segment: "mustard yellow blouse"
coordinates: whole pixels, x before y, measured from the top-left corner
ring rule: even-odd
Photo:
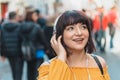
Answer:
[[[88,80],[88,73],[86,68],[72,67],[69,68],[67,64],[58,59],[55,59],[51,61],[50,65],[48,65],[40,66],[38,70],[39,74],[37,78],[37,80]],[[104,68],[104,78],[99,69],[100,68],[88,68],[90,76],[90,80],[110,80],[109,74],[108,73],[107,68]]]

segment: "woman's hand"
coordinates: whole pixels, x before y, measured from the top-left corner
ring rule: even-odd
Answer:
[[[51,41],[51,45],[54,50],[56,53],[58,57],[58,59],[59,59],[65,62],[67,57],[67,55],[66,51],[63,46],[61,42],[62,35],[61,37],[60,35],[56,41],[56,37],[55,33],[52,37],[50,43]]]

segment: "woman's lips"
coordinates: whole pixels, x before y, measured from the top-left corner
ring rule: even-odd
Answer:
[[[79,38],[77,39],[73,39],[74,42],[78,43],[82,43],[84,39],[85,38]]]

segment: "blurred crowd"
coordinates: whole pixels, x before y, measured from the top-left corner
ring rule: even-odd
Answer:
[[[59,14],[62,14],[60,13],[56,13],[55,15],[48,17],[44,17],[39,10],[31,6],[27,7],[26,7],[24,12],[23,14],[19,14],[19,10],[13,11],[8,13],[8,18],[6,19],[2,19],[0,23],[0,36],[1,34],[0,43],[1,47],[0,50],[1,54],[1,58],[0,59],[3,60],[7,57],[12,71],[13,76],[13,80],[21,80],[23,71],[23,64],[25,60],[27,62],[27,79],[30,80],[36,80],[37,74],[37,70],[38,68],[44,60],[44,54],[46,54],[47,55],[49,59],[53,58],[55,55],[50,45],[50,40],[53,33],[52,33],[53,31],[54,21]],[[95,11],[85,10],[87,9],[82,9],[83,13],[88,15],[90,21],[92,32],[92,34],[97,50],[101,52],[101,53],[105,53],[106,39],[106,32],[107,28],[109,30],[110,40],[110,44],[109,48],[111,49],[114,48],[113,39],[114,39],[115,31],[116,29],[120,29],[119,16],[117,8],[114,4],[108,12],[106,12],[103,6],[100,6],[96,7]],[[31,40],[34,45],[35,49],[36,47],[36,52],[33,54],[42,53],[39,51],[43,51],[43,55],[33,56],[32,56],[33,58],[29,60],[26,60],[23,57],[21,49],[22,39],[24,37],[28,37],[28,41]]]
[[[28,7],[24,10],[26,10],[25,15],[18,15],[17,11],[13,11],[8,14],[8,18],[3,20],[0,25],[1,40],[0,44],[1,42],[1,60],[4,60],[6,58],[8,59],[12,72],[13,76],[13,80],[21,80],[23,71],[23,64],[25,60],[27,63],[27,76],[28,80],[35,80],[37,76],[37,70],[41,63],[43,63],[44,59],[44,55],[45,53],[48,57],[50,59],[54,57],[54,55],[53,53],[49,41],[50,43],[50,38],[52,35],[52,26],[51,24],[47,25],[47,20],[41,15],[39,10],[35,9],[32,7]],[[23,41],[23,38],[27,38],[26,44],[29,41],[31,41],[32,45],[35,49],[36,51],[34,52],[32,51],[34,55],[29,55],[33,58],[28,59],[24,59],[24,58],[22,54],[21,46]]]

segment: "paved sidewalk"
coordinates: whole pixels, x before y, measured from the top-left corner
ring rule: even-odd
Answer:
[[[6,79],[11,80],[13,79],[11,79],[11,75],[10,71],[11,73],[9,65],[7,60],[4,61],[6,62],[1,62],[0,60],[0,80],[8,80]],[[6,76],[7,76],[7,77],[6,78]]]
[[[4,62],[0,61],[0,80],[12,80],[12,78],[11,71],[7,58]],[[27,77],[26,79],[27,76],[27,72],[26,74],[27,70],[27,64],[24,62],[23,76],[22,80],[27,80]],[[45,54],[44,59],[45,61],[49,59],[48,58]]]
[[[12,79],[11,70],[9,64],[7,59],[6,58],[5,62],[0,61],[0,80],[14,80]],[[26,64],[24,63],[23,77],[23,79],[21,80],[26,80]]]

